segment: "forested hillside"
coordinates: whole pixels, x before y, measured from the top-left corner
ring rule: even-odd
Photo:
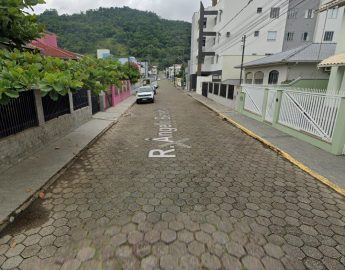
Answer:
[[[184,55],[185,60],[189,58],[191,24],[187,22],[166,20],[161,18],[154,13],[150,12],[145,12],[125,7],[123,8],[101,8],[97,10],[90,10],[80,14],[66,15],[59,15],[56,10],[48,10],[38,16],[38,20],[45,25],[47,30],[57,33],[59,38],[59,45],[69,50],[83,54],[95,54],[98,48],[108,48],[117,57],[135,56],[141,60],[149,60],[162,66],[166,66],[173,63],[177,57]]]

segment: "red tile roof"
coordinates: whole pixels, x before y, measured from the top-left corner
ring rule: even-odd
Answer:
[[[29,46],[39,49],[43,55],[48,56],[60,58],[65,59],[78,59],[78,58],[77,54],[74,53],[63,49],[45,44],[37,40],[33,41],[32,41]]]

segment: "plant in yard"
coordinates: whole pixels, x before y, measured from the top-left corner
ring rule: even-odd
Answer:
[[[98,59],[91,57],[83,57],[80,61],[70,60],[63,60],[58,58],[48,57],[32,52],[15,50],[11,51],[5,50],[0,50],[0,103],[3,104],[8,102],[10,98],[18,98],[21,91],[32,90],[40,90],[43,96],[49,95],[53,100],[57,100],[60,96],[64,96],[70,92],[74,93],[81,89],[89,89],[98,94],[102,91],[106,91],[110,85],[115,85],[120,86],[122,80],[131,79],[140,77],[139,70],[128,69],[128,65],[122,65],[115,60],[109,59]]]
[[[37,23],[36,16],[29,13],[28,14],[28,10],[33,10],[33,7],[39,4],[43,4],[46,2],[43,0],[0,0],[0,41],[8,43],[11,47],[15,47],[19,49],[24,45],[33,40],[39,37],[43,30],[43,26]]]

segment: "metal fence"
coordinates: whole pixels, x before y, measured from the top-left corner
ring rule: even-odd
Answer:
[[[63,115],[71,113],[70,112],[70,108],[69,97],[68,95],[62,96],[61,95],[57,101],[52,100],[48,95],[44,97],[43,96],[42,100],[44,115],[45,121],[48,121]]]
[[[34,126],[38,126],[38,122],[35,104],[35,100],[33,91],[26,91],[21,93],[20,92],[20,97],[16,99],[11,99],[8,104],[4,105],[0,105],[0,137],[5,137],[19,132]]]
[[[72,95],[73,97],[73,106],[74,110],[76,110],[89,106],[88,95],[87,90],[83,89],[81,89]]]
[[[223,98],[232,100],[234,99],[234,95],[235,89],[234,85],[217,83],[207,82],[202,85],[206,88],[204,89],[208,89],[208,93],[211,94],[222,97]]]

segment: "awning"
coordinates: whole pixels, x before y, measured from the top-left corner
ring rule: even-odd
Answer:
[[[318,66],[321,67],[326,67],[341,66],[345,66],[345,53],[340,53],[342,54],[335,55],[322,61]]]
[[[322,12],[332,8],[345,6],[345,0],[332,0],[327,3],[321,6],[320,9],[316,10],[316,12]]]

